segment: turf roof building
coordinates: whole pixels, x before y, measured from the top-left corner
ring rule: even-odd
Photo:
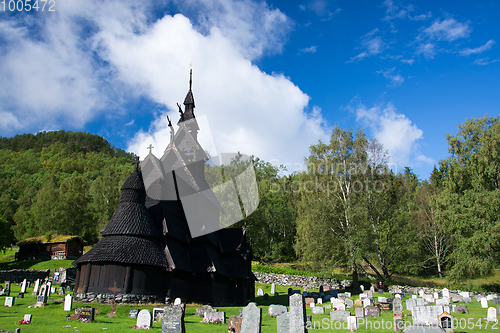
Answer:
[[[157,183],[161,195],[169,200],[159,200],[147,196],[142,171],[137,160],[135,169],[122,186],[120,202],[108,224],[102,231],[103,238],[87,253],[73,263],[78,268],[75,283],[75,299],[85,299],[87,294],[113,294],[113,290],[121,294],[146,295],[161,300],[165,297],[216,304],[245,304],[254,298],[254,287],[255,277],[251,271],[252,249],[246,238],[245,228],[226,228],[196,237],[197,232],[189,228],[179,193],[191,189],[197,191],[209,189],[203,173],[206,155],[197,140],[198,127],[194,113],[194,100],[191,87],[184,101],[185,110],[180,109],[179,130],[175,134],[171,125],[171,140],[164,154],[172,163],[164,163],[162,168],[172,168],[168,172],[173,179],[163,179],[163,184]],[[199,211],[201,215],[212,216],[218,212],[216,198],[206,190],[206,199]]]

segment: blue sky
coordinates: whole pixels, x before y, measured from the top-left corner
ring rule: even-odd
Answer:
[[[116,146],[146,157],[148,144],[153,144],[157,156],[161,155],[169,140],[166,116],[178,120],[177,103],[182,103],[188,90],[189,68],[193,68],[193,91],[196,103],[196,114],[201,124],[200,142],[211,153],[241,151],[274,163],[287,165],[289,171],[300,170],[310,145],[329,138],[332,126],[336,124],[344,128],[364,128],[369,138],[377,138],[389,152],[397,171],[408,165],[425,180],[439,160],[448,156],[446,133],[457,133],[457,126],[470,117],[498,116],[500,66],[499,3],[495,1],[325,1],[176,0],[168,1],[66,1],[56,1],[53,11],[21,12],[0,10],[0,136],[51,130],[85,131],[102,135]]]

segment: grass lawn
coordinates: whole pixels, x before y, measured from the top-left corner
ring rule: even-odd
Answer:
[[[68,312],[63,311],[63,297],[58,295],[51,295],[47,306],[40,308],[29,308],[36,300],[35,296],[31,295],[32,287],[23,299],[16,299],[13,308],[2,307],[0,311],[0,329],[14,331],[17,326],[21,328],[22,333],[65,332],[134,332],[132,328],[136,323],[135,319],[128,318],[129,311],[133,308],[152,310],[156,307],[162,307],[162,304],[128,305],[117,305],[117,318],[107,318],[106,313],[111,312],[111,305],[74,303],[73,309],[78,306],[91,306],[96,308],[95,322],[87,323],[66,320],[66,316],[74,311]],[[499,327],[490,323],[486,330],[486,309],[482,309],[478,302],[467,303],[469,314],[453,314],[461,325],[455,332],[497,332]],[[269,304],[276,304],[288,305],[287,287],[276,286],[276,290],[283,296],[271,297],[267,300],[257,296],[256,301],[262,309],[262,333],[276,333],[276,319],[267,315]],[[196,309],[202,304],[187,304],[185,317],[186,331],[190,333],[227,333],[227,324],[200,324],[201,318],[194,315]],[[360,322],[359,332],[392,332],[392,312],[387,312],[376,318],[368,318]],[[329,318],[330,310],[326,309],[326,315],[313,315],[313,327],[308,331],[325,332],[348,332],[339,322],[330,323]],[[238,314],[239,307],[219,307],[219,311],[225,311],[227,317]],[[23,318],[25,314],[33,314],[32,324],[27,325],[15,325],[16,322]],[[270,293],[270,285],[257,283],[256,288],[262,288],[265,293]],[[15,296],[20,289],[19,284],[12,284],[12,290],[11,295]],[[161,332],[161,323],[154,323],[151,331]],[[411,321],[411,313],[405,310],[402,314]],[[307,307],[307,314],[311,315],[311,308]],[[390,296],[387,292],[378,296]],[[359,296],[354,295],[350,298],[354,300]],[[5,297],[0,297],[3,306]],[[352,315],[355,309],[350,309]]]

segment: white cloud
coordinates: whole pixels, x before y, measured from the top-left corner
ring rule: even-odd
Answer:
[[[416,54],[419,55],[423,55],[427,58],[429,59],[433,59],[435,54],[436,54],[435,45],[432,43],[424,43],[426,44],[421,44],[417,47]]]
[[[432,12],[430,11],[426,14],[422,14],[413,16],[413,17],[409,15],[410,16],[408,16],[410,20],[417,21],[424,20],[428,19],[432,17]]]
[[[382,74],[383,76],[391,81],[391,84],[387,85],[390,87],[393,87],[401,85],[404,81],[404,77],[399,74],[400,73],[395,73],[395,67],[389,69],[377,71],[378,74]]]
[[[386,47],[385,43],[380,36],[376,36],[380,29],[376,28],[362,37],[361,42],[362,48],[366,49],[348,61],[349,63],[354,61],[363,59],[363,58],[379,54],[383,51]]]
[[[493,63],[498,62],[500,61],[500,59],[496,59],[491,61],[489,61],[489,58],[479,58],[474,61],[474,64],[479,65],[488,65]]]
[[[435,20],[432,25],[424,29],[423,32],[425,35],[432,39],[451,41],[456,40],[460,38],[465,38],[469,37],[471,30],[469,26],[470,22],[461,23],[452,18],[449,18],[442,21],[438,19]]]
[[[415,60],[413,59],[401,59],[400,61],[403,63],[411,65],[413,64]]]
[[[313,46],[315,45],[305,48],[299,50],[301,54],[302,53],[316,53],[317,49],[317,46]]]
[[[417,142],[423,138],[423,131],[402,113],[398,113],[395,107],[391,102],[386,105],[376,105],[370,108],[360,103],[354,107],[349,107],[356,115],[356,121],[369,128],[376,139],[383,144],[384,148],[388,150],[391,156],[391,162],[397,164],[397,169],[401,169],[405,166],[410,166],[421,163],[431,163],[433,160],[423,155],[419,151],[419,146]]]
[[[460,52],[461,55],[466,56],[470,55],[471,54],[479,54],[490,49],[495,43],[495,41],[494,40],[490,40],[484,45],[473,49],[467,48],[461,51]]]

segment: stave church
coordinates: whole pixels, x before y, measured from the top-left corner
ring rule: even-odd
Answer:
[[[255,291],[254,284],[256,279],[251,270],[252,248],[247,240],[245,228],[226,228],[213,231],[207,229],[210,223],[200,224],[201,232],[188,225],[185,208],[179,194],[187,189],[204,190],[206,200],[200,203],[199,215],[208,219],[216,218],[219,211],[215,196],[212,195],[202,172],[207,158],[197,139],[199,129],[194,112],[195,106],[192,88],[192,75],[191,71],[188,92],[184,101],[184,111],[179,104],[180,117],[176,133],[169,119],[170,142],[165,151],[161,167],[171,178],[161,180],[165,184],[153,183],[147,180],[151,170],[147,170],[146,159],[139,165],[138,157],[134,170],[121,187],[120,203],[106,227],[101,230],[102,239],[90,250],[72,263],[77,269],[74,292],[75,300],[88,299],[86,295],[113,294],[146,295],[151,299],[162,301],[167,297],[173,299],[179,297],[185,302],[197,302],[218,305],[245,305],[254,299]],[[150,192],[157,184],[159,190]]]

